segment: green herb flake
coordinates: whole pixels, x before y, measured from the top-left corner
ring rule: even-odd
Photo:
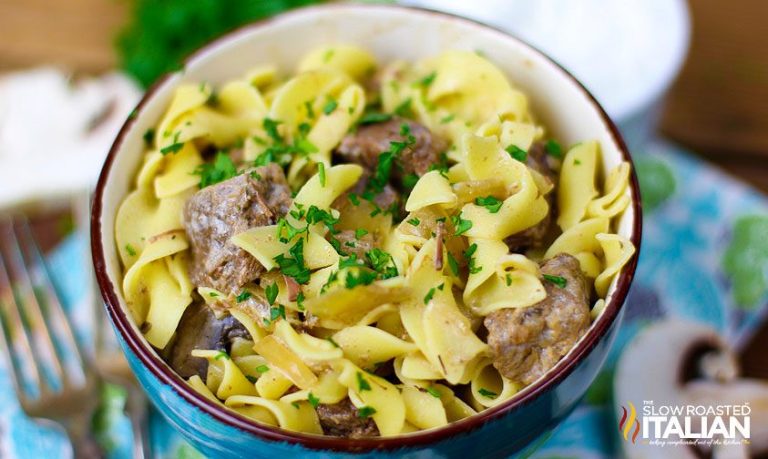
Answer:
[[[447,255],[449,267],[451,271],[454,276],[458,276],[459,274],[459,268],[458,263],[456,259],[451,253],[452,252],[447,252]]]
[[[418,85],[426,88],[430,86],[434,81],[437,76],[437,72],[433,70],[433,72],[419,80]]]
[[[360,285],[369,285],[377,279],[378,275],[376,272],[363,269],[361,269],[357,275],[352,273],[348,273],[345,279],[345,286],[348,290],[356,287]]]
[[[416,217],[414,217],[408,220],[407,219],[407,223],[415,227],[419,226],[420,222],[420,219]]]
[[[505,277],[507,287],[511,285],[513,280],[511,276],[511,274],[507,273]]]
[[[314,119],[315,117],[314,109],[313,108],[312,101],[308,100],[304,103],[306,110],[308,119]]]
[[[358,417],[364,419],[368,418],[373,415],[377,412],[373,407],[368,406],[364,406],[359,408],[358,409]]]
[[[132,257],[137,255],[137,252],[134,247],[130,244],[126,244],[125,246],[125,250],[128,254],[129,256],[133,256]]]
[[[324,52],[322,59],[324,63],[328,63],[333,57],[335,53],[335,51],[332,47]]]
[[[295,402],[291,402],[291,405],[296,409],[300,409],[300,405],[298,401],[293,401]]]
[[[359,228],[355,230],[355,238],[359,240],[360,239],[369,233],[367,230],[362,228]]]
[[[217,360],[223,359],[226,360],[230,360],[230,356],[224,351],[220,351],[215,355],[214,359]]]
[[[365,253],[365,256],[368,262],[375,272],[378,273],[381,279],[386,279],[398,276],[398,271],[396,267],[392,256],[387,252],[379,248],[375,248]]]
[[[562,146],[558,142],[553,139],[549,139],[545,145],[545,150],[549,155],[559,159],[563,157]]]
[[[209,297],[214,298],[219,297],[219,294],[216,292],[209,292]]]
[[[484,388],[480,388],[478,391],[481,395],[487,398],[494,398],[498,396],[498,394],[492,391],[488,390]]]
[[[357,383],[359,392],[367,391],[371,391],[371,387],[368,381],[366,380],[361,372],[357,372],[356,375]]]
[[[274,305],[275,302],[279,292],[279,288],[277,284],[278,283],[273,283],[271,284],[265,288],[265,292],[269,305]]]
[[[331,337],[327,337],[326,340],[332,344],[335,348],[340,348],[340,347],[336,341]]]
[[[479,197],[475,199],[475,204],[484,207],[491,213],[493,214],[498,213],[503,204],[503,201],[493,196],[489,196],[483,197]]]
[[[425,296],[423,300],[424,302],[424,304],[428,304],[433,298],[436,291],[436,287],[432,287]]]
[[[511,143],[505,150],[510,154],[510,156],[518,161],[525,163],[527,159],[528,153],[527,151]]]
[[[253,384],[257,383],[258,379],[257,377],[250,375],[245,375],[246,378],[249,382]]]
[[[317,408],[320,402],[319,398],[315,396],[312,392],[309,392],[308,395],[307,399],[310,404],[313,408]]]
[[[564,277],[546,274],[543,274],[543,278],[553,284],[560,288],[565,288],[567,284],[567,279],[564,278]]]
[[[475,266],[475,260],[473,257],[474,253],[476,252],[478,247],[476,243],[472,243],[467,249],[464,253],[464,256],[468,263],[468,269],[471,274],[475,274],[481,271],[482,267]]]
[[[201,189],[224,181],[234,177],[238,174],[236,166],[226,152],[218,152],[215,157],[213,162],[203,164],[197,167],[193,173],[200,176],[200,182],[199,186]]]
[[[270,321],[274,321],[278,319],[279,318],[286,319],[285,305],[278,305],[270,308]]]
[[[264,364],[257,366],[255,369],[257,372],[262,374],[267,372],[269,371],[269,367],[267,365]]]
[[[149,129],[143,134],[143,139],[147,147],[148,147],[154,142],[155,136],[156,131],[153,129]]]
[[[325,164],[321,162],[317,164],[318,170],[318,174],[321,187],[325,187],[326,185],[326,175]]]
[[[284,141],[278,131],[278,127],[281,123],[278,121],[265,117],[262,123],[263,128],[269,137],[276,143],[280,144]]]
[[[243,302],[252,297],[252,295],[249,291],[245,290],[236,296],[236,300],[238,304],[239,303]]]
[[[349,201],[355,206],[359,206],[360,204],[359,196],[357,194],[353,193],[349,193],[347,197],[348,197]]]
[[[304,311],[305,307],[303,303],[305,299],[305,296],[303,292],[299,292],[297,295],[296,299],[297,307],[300,311]]]
[[[449,114],[441,119],[440,122],[442,124],[447,124],[451,122],[455,119],[455,114]]]
[[[379,112],[371,111],[363,114],[358,121],[358,124],[361,125],[380,123],[388,121],[392,119],[392,116],[393,115]]]
[[[441,398],[441,393],[433,386],[431,386],[426,389],[426,390],[429,394],[436,398]]]
[[[395,108],[394,113],[399,116],[407,118],[412,118],[414,115],[411,105],[412,105],[412,100],[410,97],[406,99]]]
[[[323,107],[323,113],[327,115],[331,114],[334,110],[335,111],[338,106],[338,102],[336,100],[329,96],[324,106]]]
[[[471,229],[473,225],[471,220],[462,219],[460,214],[451,217],[451,221],[454,227],[455,231],[455,236],[461,235],[465,233],[470,229]]]
[[[289,250],[289,254],[293,257],[286,257],[283,253],[273,258],[276,261],[282,274],[294,278],[298,284],[305,284],[309,282],[311,271],[305,266],[303,254],[303,239],[299,239]]]
[[[581,161],[577,158],[575,158],[573,163],[575,164],[573,165],[581,165]]]
[[[184,142],[179,142],[178,140],[181,132],[175,132],[172,143],[160,149],[160,153],[163,155],[166,155],[170,153],[174,154],[179,152],[184,146]]]

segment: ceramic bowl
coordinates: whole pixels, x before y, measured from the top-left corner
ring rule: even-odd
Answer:
[[[397,457],[501,457],[535,448],[575,407],[601,368],[621,321],[623,305],[635,271],[636,257],[626,266],[611,288],[606,308],[587,333],[552,370],[505,403],[439,429],[390,438],[347,439],[306,435],[258,424],[204,398],[178,377],[147,343],[129,315],[121,290],[122,271],[115,245],[114,225],[117,208],[132,187],[144,153],[143,133],[157,123],[177,86],[186,81],[221,83],[259,63],[273,63],[290,73],[303,53],[321,44],[354,43],[371,50],[381,62],[397,59],[415,60],[451,48],[479,50],[495,63],[529,96],[533,111],[555,136],[567,145],[585,139],[597,139],[601,144],[605,169],[631,158],[616,128],[592,96],[571,75],[539,51],[507,34],[468,20],[436,12],[386,5],[333,4],[297,10],[243,27],[207,45],[190,57],[181,71],[162,78],[148,92],[122,128],[108,156],[99,180],[92,212],[92,249],[96,273],[109,315],[133,371],[157,409],[193,445],[210,457],[327,457],[331,454],[388,454]],[[637,183],[633,173],[630,190],[632,203],[619,222],[618,231],[639,247],[641,231],[640,203]]]

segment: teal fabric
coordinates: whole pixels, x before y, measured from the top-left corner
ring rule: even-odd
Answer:
[[[619,452],[611,397],[612,371],[623,347],[641,329],[659,318],[676,317],[705,323],[717,329],[736,347],[743,346],[768,312],[768,298],[765,274],[768,269],[768,198],[670,144],[655,141],[634,153],[645,202],[643,242],[637,276],[626,305],[625,320],[605,367],[580,406],[532,456],[536,458],[615,458]],[[36,424],[24,416],[14,396],[5,365],[0,364],[0,458],[68,457],[67,438],[53,427]],[[89,348],[91,320],[83,300],[90,285],[85,281],[86,246],[84,236],[76,235],[67,239],[49,256],[49,263],[81,341]],[[112,458],[130,458],[131,431],[121,412],[124,395],[118,387],[107,387],[102,392],[102,406],[95,420],[98,435]],[[200,457],[156,412],[151,415],[151,439],[157,458],[187,458]]]

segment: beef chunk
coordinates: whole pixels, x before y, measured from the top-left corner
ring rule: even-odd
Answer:
[[[545,280],[544,284],[548,296],[537,304],[524,308],[502,309],[489,314],[484,320],[484,324],[488,331],[488,343],[493,353],[493,363],[500,373],[511,380],[529,384],[538,378],[557,363],[586,331],[590,323],[589,293],[587,284],[577,259],[567,254],[560,254],[542,264],[541,271],[545,274],[566,278],[566,286],[561,288]]]
[[[320,404],[317,408],[317,412],[323,431],[326,435],[348,438],[358,438],[378,436],[379,432],[375,422],[370,418],[361,418],[358,414],[358,410],[353,404],[348,398],[336,404]]]
[[[555,189],[545,196],[549,206],[549,210],[545,217],[537,224],[519,233],[509,236],[505,241],[513,252],[517,252],[522,251],[528,248],[539,248],[543,246],[547,238],[556,219],[555,198],[556,194]],[[526,163],[528,167],[538,172],[555,184],[557,183],[557,176],[553,168],[550,158],[546,153],[543,142],[535,142],[529,150]]]
[[[354,230],[343,230],[333,236],[340,242],[340,246],[342,251],[347,254],[354,254],[358,260],[364,260],[366,252],[371,251],[375,246],[376,242],[372,234],[366,234],[358,238],[357,238]]]
[[[388,121],[360,126],[356,132],[349,134],[343,139],[336,152],[344,162],[358,163],[371,171],[375,170],[379,156],[383,152],[389,150],[391,142],[406,140],[401,134],[401,128],[403,124],[407,124],[415,140],[413,145],[403,150],[397,158],[392,173],[393,177],[398,179],[413,174],[420,176],[428,172],[431,166],[439,162],[440,153],[445,149],[445,142],[431,134],[427,128],[416,122],[396,117]]]
[[[194,285],[214,288],[226,293],[238,293],[243,285],[258,278],[264,269],[256,259],[229,241],[232,236],[253,227],[273,224],[288,211],[291,204],[291,192],[281,168],[275,164],[270,164],[212,186],[202,189],[190,198],[185,207],[184,216],[185,229],[192,249],[193,261],[190,274]]]
[[[232,342],[236,337],[252,339],[244,326],[234,317],[227,315],[218,320],[211,309],[204,302],[193,302],[185,311],[177,328],[175,340],[167,351],[166,360],[171,367],[184,379],[197,375],[206,380],[207,362],[203,359],[191,356],[192,350],[196,349],[229,351]]]

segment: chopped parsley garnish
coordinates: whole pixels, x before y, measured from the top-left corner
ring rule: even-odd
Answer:
[[[394,113],[399,116],[407,118],[412,118],[414,115],[411,105],[413,100],[409,97],[401,103],[395,108]]]
[[[432,287],[425,296],[423,300],[424,302],[424,304],[428,304],[432,299],[433,298],[436,291],[436,287]]]
[[[314,119],[315,117],[314,109],[313,108],[312,101],[308,100],[304,103],[307,113],[307,117],[310,119]]]
[[[147,146],[150,146],[154,140],[156,131],[153,129],[149,129],[144,133],[143,138],[144,141]]]
[[[209,297],[214,298],[218,297],[220,295],[216,292],[209,292]]]
[[[331,48],[324,52],[323,56],[322,58],[324,63],[328,63],[332,58],[335,52],[335,50]]]
[[[419,179],[418,175],[414,173],[410,173],[402,177],[402,184],[404,188],[409,189],[409,190],[414,188]]]
[[[173,138],[173,142],[169,145],[160,149],[160,153],[163,155],[166,155],[170,153],[174,154],[180,151],[184,147],[184,142],[179,142],[178,140],[181,132],[176,132]]]
[[[297,228],[291,225],[285,218],[281,218],[278,222],[277,227],[277,236],[280,242],[287,243],[294,239],[298,235],[308,231],[308,227]],[[301,211],[297,212],[293,211],[292,216],[301,215]]]
[[[296,409],[300,409],[300,403],[298,401],[294,401],[290,404]]]
[[[553,139],[549,139],[545,145],[545,150],[549,155],[559,159],[563,157],[562,146],[558,142]]]
[[[220,351],[215,355],[214,359],[217,360],[223,359],[226,360],[230,360],[230,356],[224,351]]]
[[[252,295],[249,291],[245,290],[236,296],[236,301],[239,303],[243,302],[252,297]]]
[[[450,251],[446,253],[448,254],[447,255],[449,267],[451,271],[454,276],[458,276],[459,274],[459,268],[458,263],[454,256],[452,255]]]
[[[340,348],[340,346],[335,341],[332,337],[327,337],[326,340],[332,344],[335,348]]]
[[[480,388],[478,391],[481,395],[487,398],[494,398],[498,396],[498,394],[492,391],[488,390],[484,388]]]
[[[270,321],[274,321],[280,318],[286,319],[285,305],[278,305],[270,308]]]
[[[440,121],[441,124],[445,124],[449,123],[455,119],[455,114],[451,114],[442,118]]]
[[[567,284],[567,279],[564,278],[564,277],[546,274],[543,274],[543,278],[548,281],[556,285],[557,287],[561,288],[565,288]]]
[[[269,371],[269,367],[268,366],[263,364],[264,365],[260,365],[255,368],[256,371],[263,374]]]
[[[333,98],[329,96],[324,106],[323,107],[323,113],[327,115],[328,115],[334,111],[335,111],[338,106],[338,102]]]
[[[297,307],[300,311],[304,311],[305,309],[303,302],[305,300],[305,296],[303,292],[299,292],[297,295],[296,299]]]
[[[370,195],[371,201],[376,194],[383,191],[384,187],[388,184],[394,161],[405,149],[415,144],[416,140],[410,131],[410,126],[406,123],[401,124],[400,135],[405,139],[401,141],[391,141],[388,150],[380,154],[378,158],[378,162],[373,175],[368,183],[366,187],[366,193]]]
[[[130,244],[126,244],[125,246],[125,250],[128,254],[130,256],[136,256],[137,254],[137,253],[134,247]]]
[[[358,260],[356,255],[353,252],[349,257],[339,260],[339,269],[349,268],[354,267],[358,267],[364,264]]]
[[[507,287],[511,285],[513,280],[511,274],[507,273],[505,277]]]
[[[437,75],[437,71],[434,71],[418,81],[418,85],[425,87],[427,87],[431,85],[434,81]]]
[[[323,223],[333,235],[339,232],[339,231],[335,229],[334,225],[338,223],[339,219],[334,217],[330,212],[321,209],[314,205],[311,205],[307,211],[306,216],[306,221],[311,224]]]
[[[262,125],[268,136],[274,144],[268,147],[258,156],[254,162],[255,166],[262,166],[274,162],[284,166],[290,163],[293,154],[306,155],[317,152],[318,148],[307,139],[306,137],[311,127],[308,123],[301,123],[298,127],[298,134],[294,140],[293,144],[287,144],[278,131],[278,127],[282,122],[268,118],[264,118]],[[257,143],[266,144],[262,139],[254,138]]]
[[[304,265],[303,246],[304,248],[303,239],[299,239],[294,246],[289,249],[289,252],[292,257],[286,257],[283,253],[273,258],[277,263],[282,274],[294,278],[298,284],[305,284],[309,282],[311,271]]]
[[[476,252],[478,247],[476,243],[472,243],[467,249],[464,253],[464,256],[468,263],[468,268],[470,273],[473,274],[480,272],[482,269],[482,267],[475,267],[475,260],[473,257],[474,253]]]
[[[407,220],[407,223],[413,226],[418,226],[420,223],[420,219],[416,217],[410,218],[412,219]]]
[[[321,187],[325,187],[326,185],[326,177],[325,164],[321,162],[319,162],[317,168],[318,166],[318,174]]]
[[[493,214],[498,212],[503,205],[503,201],[493,196],[490,195],[485,197],[479,197],[475,199],[475,204],[479,206],[485,207],[489,212]]]
[[[353,273],[348,273],[345,279],[345,286],[347,289],[351,289],[359,285],[369,285],[377,279],[378,275],[376,272],[365,269],[360,269],[357,275]]]
[[[378,123],[389,121],[393,115],[379,112],[372,111],[370,112],[365,112],[358,121],[358,124],[362,125]]]
[[[471,220],[466,220],[461,218],[461,214],[451,216],[451,221],[454,227],[455,231],[454,235],[458,236],[465,233],[470,229],[471,229],[473,225]]]
[[[251,383],[255,383],[254,384],[258,381],[258,378],[251,375],[245,375],[246,379]]]
[[[509,153],[511,157],[521,162],[526,162],[528,153],[524,150],[513,144],[511,144],[505,149]]]
[[[329,276],[327,281],[326,282],[321,288],[320,293],[322,294],[326,292],[330,287],[332,284],[338,280],[338,271],[333,271]]]
[[[435,170],[439,171],[442,176],[447,178],[447,174],[449,170],[448,160],[447,153],[443,152],[439,154],[439,158],[438,162],[434,163],[429,166],[429,171]]]
[[[436,398],[441,398],[441,393],[433,386],[431,386],[426,389],[426,390],[429,394]]]
[[[269,118],[264,118],[262,125],[265,131],[270,138],[276,143],[282,143],[283,139],[278,130],[278,126],[282,123],[279,121],[273,120]]]
[[[357,372],[356,375],[358,387],[358,391],[361,392],[366,391],[370,391],[371,387],[368,381],[366,380],[361,372]]]
[[[199,186],[201,189],[224,181],[237,176],[237,169],[229,155],[223,152],[218,152],[215,157],[213,163],[205,163],[197,167],[193,173],[201,177]]]
[[[261,179],[262,181],[262,176],[255,171],[251,171],[250,174],[249,174],[252,179],[260,181]]]
[[[360,201],[358,195],[354,193],[349,193],[347,197],[348,197],[349,200],[353,205],[358,206],[360,205]]]
[[[358,239],[362,238],[363,237],[368,234],[368,231],[367,230],[362,228],[359,228],[355,230],[355,238]]]
[[[279,288],[277,284],[278,283],[273,283],[265,288],[265,292],[267,300],[270,305],[274,305],[275,302],[279,292]]]
[[[368,406],[364,406],[359,408],[358,409],[358,417],[363,418],[363,419],[368,418],[374,414],[376,413],[376,412],[375,408]]]
[[[575,158],[573,162],[575,166],[576,165],[580,165],[581,163],[581,161],[579,159]]]
[[[320,402],[319,398],[315,396],[312,392],[309,392],[308,395],[307,399],[310,404],[313,408],[317,408]]]
[[[385,279],[395,277],[398,275],[398,271],[394,263],[392,256],[387,252],[379,248],[375,248],[365,253],[365,256],[372,268],[380,275],[381,279]]]

